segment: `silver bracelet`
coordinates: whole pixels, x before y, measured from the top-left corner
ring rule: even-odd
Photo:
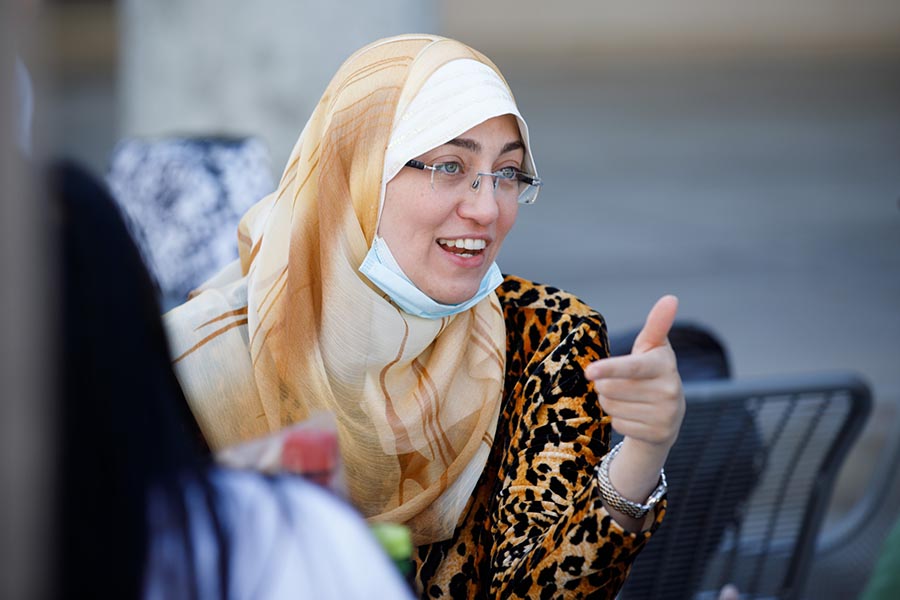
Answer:
[[[609,467],[612,460],[618,453],[622,446],[622,441],[608,452],[597,467],[596,472],[602,498],[606,505],[634,519],[641,519],[656,506],[665,494],[667,489],[667,484],[664,470],[660,470],[660,478],[658,486],[650,495],[644,504],[634,502],[622,496],[611,483],[609,476]]]

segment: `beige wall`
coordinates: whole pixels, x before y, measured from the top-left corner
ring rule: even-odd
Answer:
[[[443,0],[439,5],[445,34],[464,40],[488,53],[531,55],[552,54],[603,56],[691,57],[713,54],[732,55],[900,51],[900,0],[639,0],[632,2],[605,0],[573,0],[554,2],[543,0]]]

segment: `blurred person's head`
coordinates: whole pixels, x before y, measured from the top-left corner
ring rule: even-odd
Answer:
[[[62,379],[60,388],[61,526],[59,589],[78,597],[136,597],[139,593],[147,541],[147,499],[151,488],[180,497],[178,479],[195,473],[204,460],[194,445],[199,436],[171,367],[153,284],[108,192],[95,179],[76,166],[67,163],[54,166],[48,174],[49,209],[59,232],[61,338],[58,357]]]

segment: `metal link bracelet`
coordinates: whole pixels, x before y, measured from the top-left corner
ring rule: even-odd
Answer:
[[[649,496],[645,504],[633,502],[622,496],[611,483],[609,476],[609,466],[622,447],[622,441],[608,452],[596,468],[596,472],[602,498],[608,506],[634,519],[642,519],[655,507],[665,494],[667,489],[667,484],[664,469],[660,471],[660,478],[658,486]]]

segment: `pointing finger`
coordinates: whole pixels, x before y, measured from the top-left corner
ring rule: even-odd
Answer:
[[[603,378],[641,379],[651,379],[659,376],[664,372],[666,364],[663,356],[652,355],[645,353],[614,357],[599,360],[588,365],[585,369],[585,378],[592,380],[597,380]]]

